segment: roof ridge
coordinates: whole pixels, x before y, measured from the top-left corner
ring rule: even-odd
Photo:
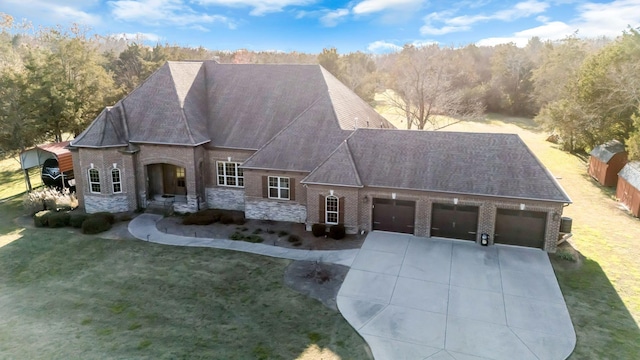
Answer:
[[[347,153],[354,167],[354,171],[359,185],[362,186],[362,183],[352,158],[350,149],[349,149],[347,144],[347,140],[352,137],[355,132],[354,131],[348,136],[322,161],[312,170],[309,173],[305,178],[301,180],[301,183],[304,183],[308,177],[329,161],[333,156],[335,154],[341,149],[343,145],[347,147]]]
[[[191,143],[195,144],[196,142],[194,137],[192,133],[191,127],[184,109],[184,108],[183,104],[180,108],[181,115],[187,131],[188,136],[191,142]]]
[[[69,146],[76,146],[73,144],[79,141],[83,139],[86,135],[93,127],[98,125],[96,120],[100,118],[101,115],[107,111],[108,106],[103,108],[103,109],[94,120],[90,123],[88,127],[70,142]],[[106,113],[104,116],[105,116],[106,119]]]
[[[353,136],[357,130],[357,128],[350,136],[345,139],[344,143],[347,149],[347,153],[352,166],[356,177],[357,183],[362,186],[363,185],[356,165],[354,160],[353,155],[349,146],[348,140]]]

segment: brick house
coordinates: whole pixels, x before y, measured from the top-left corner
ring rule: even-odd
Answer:
[[[411,233],[420,236],[437,236],[479,241],[482,233],[489,234],[489,242],[533,246],[554,252],[563,208],[571,200],[517,135],[411,131],[397,130],[367,104],[319,65],[243,65],[201,61],[197,62],[168,62],[139,87],[112,107],[105,109],[84,132],[71,142],[79,201],[86,211],[128,211],[166,203],[178,212],[191,212],[206,208],[243,210],[247,218],[306,223],[308,230],[313,223],[344,224],[349,232],[379,230]]]

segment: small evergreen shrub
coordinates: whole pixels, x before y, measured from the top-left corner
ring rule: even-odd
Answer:
[[[70,214],[69,225],[75,228],[80,228],[82,227],[82,223],[90,216],[84,213],[77,213],[73,212],[71,213]]]
[[[220,217],[220,221],[222,224],[226,224],[226,225],[234,223],[234,219],[231,215],[225,214],[224,214]]]
[[[56,213],[51,213],[48,217],[48,226],[51,228],[58,228],[68,226],[70,223],[70,217],[69,213],[65,212],[54,212]]]
[[[253,243],[262,243],[264,240],[261,236],[257,235],[253,234],[255,235],[249,235],[245,236],[244,241],[250,242]]]
[[[339,240],[345,237],[346,233],[346,232],[345,228],[343,224],[336,224],[338,225],[334,225],[330,226],[329,231],[329,236],[333,239]]]
[[[110,229],[112,225],[108,217],[94,214],[88,217],[82,224],[81,228],[83,234],[97,234],[106,231]]]
[[[37,227],[46,227],[48,226],[48,222],[49,216],[53,213],[49,210],[38,211],[34,216],[34,226]]]
[[[301,238],[297,235],[292,234],[292,235],[289,236],[287,240],[289,241],[287,242],[293,243],[297,242],[301,242]]]
[[[254,230],[253,233],[254,234],[260,234],[264,231],[260,228],[258,228]]]
[[[99,217],[103,219],[111,225],[113,225],[116,221],[115,215],[111,213],[107,212],[99,212],[91,214],[91,217]]]
[[[319,237],[327,235],[326,234],[326,225],[322,224],[313,224],[312,227],[312,233],[315,237]]]
[[[279,237],[283,237],[289,234],[287,231],[281,230],[279,231],[277,232],[279,233],[277,233]]]
[[[245,235],[239,232],[233,232],[235,233],[231,234],[229,238],[232,240],[243,240],[245,239]]]

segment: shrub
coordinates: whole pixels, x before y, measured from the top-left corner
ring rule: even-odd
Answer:
[[[234,223],[234,219],[231,215],[225,214],[223,214],[220,218],[220,222],[223,224],[229,224]]]
[[[52,228],[58,228],[68,226],[70,223],[70,217],[69,213],[65,212],[57,212],[55,213],[51,213],[48,217],[48,226]]]
[[[245,235],[237,231],[232,234],[231,234],[229,238],[232,240],[243,240],[245,239]]]
[[[313,224],[312,227],[312,233],[315,237],[319,237],[327,235],[326,234],[326,225],[322,224]]]
[[[91,217],[98,217],[103,219],[111,225],[113,225],[115,222],[115,215],[111,213],[107,212],[99,212],[91,214]]]
[[[53,213],[49,210],[38,211],[34,216],[34,223],[35,227],[44,227],[48,226],[48,220],[49,216]]]
[[[285,236],[289,234],[287,231],[281,230],[279,231],[277,232],[279,233],[277,233],[279,237],[281,237]]]
[[[233,216],[233,223],[237,225],[244,225],[246,222],[244,215],[240,214],[238,215]]]
[[[86,218],[81,227],[83,234],[97,234],[109,230],[113,224],[109,221],[108,217],[95,214],[93,214]]]
[[[70,214],[69,225],[75,228],[80,228],[82,227],[82,223],[90,216],[86,214],[78,212],[79,213],[73,212],[71,213]]]
[[[253,243],[261,243],[264,241],[262,237],[258,235],[247,235],[249,236],[245,236],[244,241],[250,242]]]
[[[343,224],[336,224],[338,225],[334,225],[330,226],[329,231],[329,236],[334,239],[339,240],[345,237],[346,233],[346,232],[345,228]]]
[[[564,249],[561,249],[557,251],[555,255],[559,258],[563,260],[574,262],[576,261],[576,258],[573,253],[569,251]]]
[[[260,228],[258,228],[254,230],[253,233],[254,234],[258,234],[262,233],[263,230]]]
[[[68,188],[59,191],[54,188],[47,188],[49,187],[33,191],[27,194],[23,200],[23,206],[29,215],[34,215],[36,212],[44,210],[70,210],[75,208],[79,205],[74,193],[70,193]]]
[[[293,234],[289,236],[287,240],[291,243],[297,242],[301,242],[301,238],[298,236]]]

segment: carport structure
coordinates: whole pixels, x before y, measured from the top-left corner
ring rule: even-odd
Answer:
[[[39,145],[30,149],[28,149],[20,153],[20,161],[22,170],[24,171],[27,190],[31,192],[32,188],[28,170],[37,167],[43,168],[42,167],[48,159],[56,159],[60,173],[60,176],[64,178],[73,177],[73,166],[71,153],[67,147],[69,145],[69,141],[62,142]]]

